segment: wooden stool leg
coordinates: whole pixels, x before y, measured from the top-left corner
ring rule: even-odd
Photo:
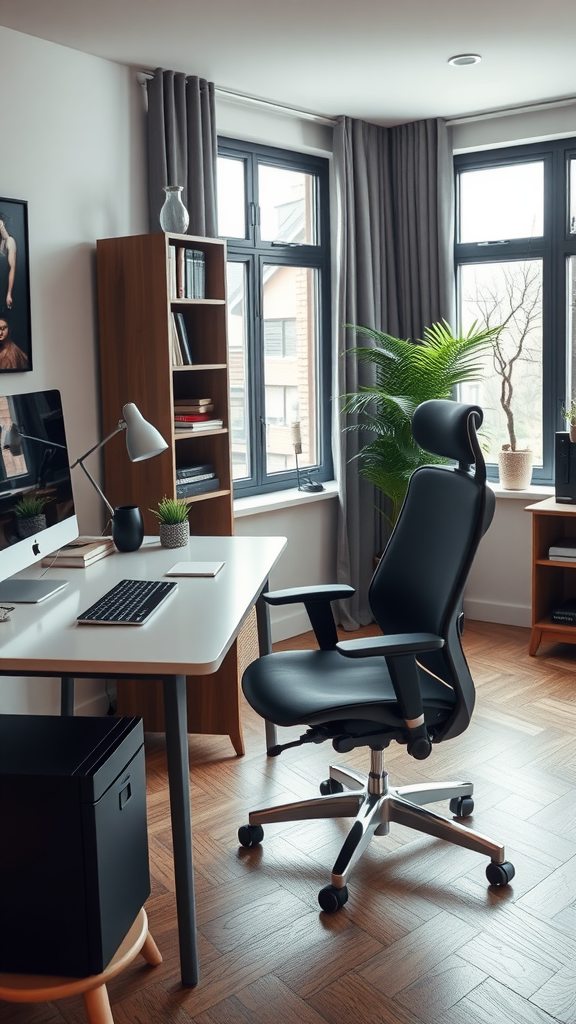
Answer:
[[[113,1018],[106,986],[102,985],[94,989],[89,990],[83,993],[84,1001],[88,1018],[89,1024],[114,1024]]]
[[[162,956],[154,940],[148,931],[147,936],[140,952],[146,962],[152,966],[158,966],[162,961]]]

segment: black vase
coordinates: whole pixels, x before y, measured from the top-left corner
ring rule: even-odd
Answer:
[[[114,514],[112,518],[112,538],[117,549],[121,552],[128,552],[137,550],[141,546],[144,535],[144,524],[140,509],[136,506],[119,506],[114,509]]]

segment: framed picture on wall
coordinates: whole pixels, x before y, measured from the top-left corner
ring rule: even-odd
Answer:
[[[0,197],[0,373],[26,372],[32,370],[28,229],[27,202]]]

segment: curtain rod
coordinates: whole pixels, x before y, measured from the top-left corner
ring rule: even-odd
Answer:
[[[336,119],[308,111],[285,104],[268,100],[222,87],[215,86],[215,96],[241,104],[257,106],[264,109],[329,127],[335,127],[337,123]],[[153,73],[148,71],[140,71],[136,73],[140,82],[143,86],[147,80],[153,79]]]
[[[519,114],[537,112],[576,104],[576,96],[567,97],[567,98],[523,105],[514,107],[500,108],[480,113],[459,117],[446,119],[447,126],[455,126],[501,117]]]

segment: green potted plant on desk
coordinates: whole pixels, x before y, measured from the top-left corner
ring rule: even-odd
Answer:
[[[574,443],[576,442],[576,394],[573,392],[569,402],[565,405],[562,405],[561,413],[568,426],[570,441]]]
[[[48,500],[47,498],[40,495],[29,494],[20,499],[15,508],[16,522],[18,535],[23,539],[32,536],[46,528],[46,517],[44,512],[44,508]]]
[[[160,541],[163,547],[174,548],[186,546],[190,537],[188,514],[189,516],[189,505],[184,499],[164,497],[156,509],[149,509],[159,520]]]

